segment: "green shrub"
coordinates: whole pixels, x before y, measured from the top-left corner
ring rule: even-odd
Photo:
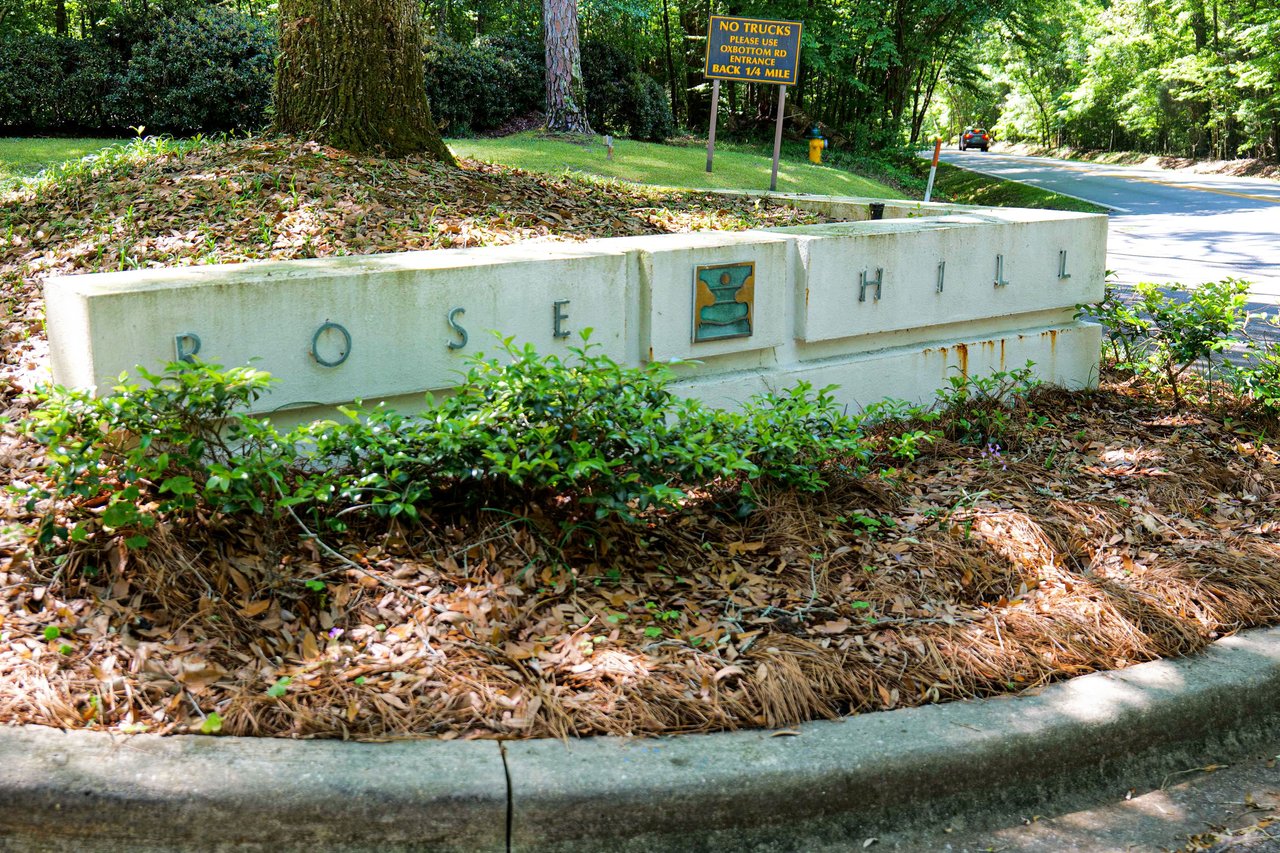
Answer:
[[[1025,367],[1010,371],[995,371],[986,376],[958,373],[949,377],[947,386],[938,390],[932,405],[918,405],[902,400],[890,399],[870,405],[862,413],[860,421],[880,435],[890,456],[910,463],[941,439],[947,438],[963,444],[985,448],[983,456],[999,455],[1001,448],[1016,444],[1023,431],[1044,425],[1048,419],[1027,410],[1026,401],[1041,384],[1033,372],[1034,363],[1028,362]]]
[[[597,515],[629,516],[635,509],[674,507],[686,497],[682,485],[755,472],[743,451],[724,441],[717,417],[707,415],[696,402],[679,399],[665,387],[671,376],[662,364],[638,368],[622,367],[589,344],[573,349],[569,360],[539,355],[530,345],[519,349],[509,338],[502,343],[507,361],[476,359],[457,393],[415,419],[383,410],[350,410],[348,424],[312,435],[316,448],[313,467],[326,473],[308,479],[303,489],[321,501],[365,505],[390,515],[416,515],[416,507],[437,496],[487,505],[509,505],[555,498],[595,508]]]
[[[645,74],[629,53],[610,43],[591,39],[582,45],[582,61],[588,118],[596,132],[606,132],[659,143],[675,133],[675,125],[668,97],[661,85]]]
[[[656,142],[662,142],[675,134],[675,124],[667,92],[657,81],[642,72],[634,72],[628,79],[628,92],[630,99],[626,107],[628,136],[635,139]]]
[[[1280,314],[1265,318],[1271,329],[1270,340],[1260,341],[1250,336],[1246,339],[1242,362],[1232,365],[1227,376],[1235,391],[1247,400],[1251,407],[1271,418],[1280,416],[1280,340],[1277,335],[1280,331]]]
[[[111,22],[100,37],[86,40],[40,35],[11,36],[0,42],[0,128],[13,133],[121,132],[134,125],[178,134],[260,128],[267,123],[276,41],[273,25],[253,17],[214,7],[158,21],[129,19]]]
[[[495,130],[513,118],[544,108],[544,72],[540,54],[531,54],[526,45],[503,39],[483,40],[468,45],[445,39],[428,39],[424,49],[425,81],[433,115],[447,135],[458,136]]]
[[[37,394],[41,403],[26,426],[28,433],[46,447],[47,488],[32,491],[31,501],[47,498],[73,502],[70,528],[61,528],[52,512],[39,533],[46,544],[59,537],[81,540],[101,526],[109,531],[149,529],[161,518],[188,515],[200,508],[215,508],[227,512],[265,512],[286,467],[271,427],[244,414],[251,403],[265,392],[271,380],[267,374],[248,368],[223,369],[217,366],[173,363],[161,374],[138,371],[147,384],[123,380],[108,394],[97,398],[87,392],[56,387]],[[130,543],[145,545],[146,537],[138,533]],[[101,515],[91,508],[101,506]]]
[[[275,27],[264,20],[217,8],[207,8],[191,16],[168,19],[158,26],[151,40],[136,46],[112,98],[113,113],[123,117],[123,126],[144,125],[150,129],[184,135],[192,133],[258,129],[267,125],[276,47]]]
[[[634,369],[617,364],[585,340],[566,360],[503,341],[503,360],[476,358],[459,392],[414,418],[383,408],[345,408],[344,422],[318,421],[284,434],[245,413],[271,381],[260,371],[174,363],[160,376],[142,371],[146,384],[123,382],[104,398],[58,388],[47,391],[27,430],[48,449],[47,486],[30,497],[59,502],[64,525],[50,517],[41,539],[83,539],[99,529],[136,534],[130,541],[145,544],[144,530],[163,518],[191,517],[194,513],[267,513],[277,509],[308,515],[318,525],[340,527],[359,516],[418,518],[424,509],[463,506],[517,507],[538,502],[553,512],[629,518],[646,509],[673,510],[686,500],[689,488],[749,488],[757,480],[805,490],[823,489],[833,464],[857,473],[868,456],[855,419],[842,414],[827,389],[814,393],[808,385],[751,399],[740,414],[711,409],[670,391],[671,369],[659,364]]]
[[[117,75],[122,62],[107,46],[94,42],[34,34],[10,36],[0,40],[0,128],[9,133],[33,134],[55,132],[91,131],[96,129],[120,127],[119,118],[110,108],[109,95],[116,87]]]
[[[801,382],[789,391],[755,396],[748,400],[739,414],[720,412],[715,413],[731,428],[724,440],[744,449],[755,470],[754,478],[806,491],[819,491],[827,485],[825,468],[832,463],[843,465],[846,471],[861,473],[870,454],[861,432],[861,418],[848,415],[835,401],[831,393],[835,385],[814,391],[811,383]]]
[[[1134,306],[1124,299],[1113,285],[1108,282],[1105,287],[1103,301],[1087,306],[1079,306],[1077,317],[1087,316],[1103,326],[1106,345],[1110,347],[1112,362],[1123,369],[1131,369],[1140,361],[1150,330],[1150,322],[1138,313]]]
[[[1280,416],[1280,345],[1273,345],[1265,348],[1252,350],[1245,365],[1236,369],[1237,389],[1247,396],[1255,407],[1270,416]]]
[[[1230,278],[1190,288],[1177,284],[1140,283],[1135,287],[1136,299],[1128,304],[1110,289],[1101,303],[1078,306],[1077,316],[1092,316],[1104,325],[1119,367],[1166,384],[1172,392],[1176,406],[1183,402],[1188,371],[1202,360],[1211,373],[1213,355],[1223,353],[1239,342],[1249,317],[1247,309],[1249,282]]]
[[[1006,371],[995,371],[985,376],[963,373],[948,376],[948,386],[938,390],[935,407],[940,416],[938,420],[942,432],[946,437],[961,443],[978,446],[1007,444],[1015,438],[1014,431],[1020,426],[1014,418],[1017,408],[1040,384],[1033,371],[1034,364],[1030,361],[1022,368]]]

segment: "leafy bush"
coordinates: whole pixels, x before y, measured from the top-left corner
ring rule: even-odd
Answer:
[[[339,528],[354,515],[418,518],[423,508],[455,505],[518,506],[529,503],[628,518],[647,508],[674,509],[686,499],[688,489],[765,480],[808,491],[824,488],[830,462],[858,468],[867,457],[856,420],[841,414],[827,388],[814,394],[809,386],[751,399],[740,414],[714,410],[672,394],[670,369],[660,364],[634,369],[617,364],[585,341],[565,360],[503,341],[505,361],[476,359],[458,393],[415,418],[382,408],[349,408],[344,422],[320,421],[283,434],[244,412],[266,388],[270,377],[247,368],[225,370],[214,365],[173,364],[162,374],[141,373],[149,385],[123,382],[103,398],[61,388],[45,392],[28,432],[48,448],[48,488],[31,496],[64,502],[69,525],[46,524],[41,538],[84,538],[99,528],[136,533],[135,545],[159,518],[212,512],[261,514],[276,509],[309,514],[317,523]]]
[[[948,377],[948,386],[938,390],[936,408],[940,415],[939,421],[944,435],[963,444],[979,446],[1011,442],[1016,425],[1014,416],[1017,405],[1028,397],[1040,384],[1033,372],[1034,363],[1029,362],[1022,368],[1006,371],[995,371],[985,376],[963,373]]]
[[[469,133],[495,130],[513,118],[542,108],[544,104],[544,71],[540,53],[532,54],[526,44],[507,39],[482,40],[472,44],[463,44],[444,39],[428,39],[424,49],[425,80],[433,115],[448,135],[459,136]]]
[[[14,133],[41,133],[59,131],[84,131],[121,125],[108,103],[121,62],[118,56],[100,43],[33,34],[21,36],[14,35],[0,41],[0,129]]]
[[[676,128],[667,92],[657,81],[642,72],[635,72],[628,79],[630,102],[626,105],[628,134],[632,138],[647,141],[662,142],[675,134]]]
[[[26,426],[29,434],[46,447],[48,488],[32,492],[31,501],[43,498],[77,502],[71,529],[59,528],[51,514],[39,534],[46,544],[56,536],[80,541],[100,526],[109,530],[151,528],[160,517],[190,514],[199,507],[263,512],[285,465],[270,427],[244,414],[249,405],[266,391],[271,379],[267,374],[248,368],[224,370],[217,366],[174,363],[162,375],[139,370],[147,385],[122,380],[108,396],[96,397],[87,392],[56,387],[38,394],[41,403]],[[147,538],[139,533],[130,543],[144,545]]]
[[[101,38],[84,40],[40,35],[11,36],[0,42],[0,129],[20,133],[118,132],[137,125],[177,133],[261,128],[267,121],[276,44],[273,26],[259,19],[214,7],[161,21],[145,31],[146,39],[125,41],[110,26]]]
[[[745,448],[756,478],[807,491],[818,491],[825,487],[824,467],[831,463],[843,464],[847,470],[860,471],[870,454],[861,432],[861,418],[849,416],[835,403],[831,385],[814,392],[812,384],[801,382],[787,392],[757,395],[747,401],[740,414],[716,412],[717,417],[729,425],[731,432],[724,438],[734,446]]]
[[[204,9],[191,16],[168,19],[159,25],[151,40],[136,46],[111,100],[124,126],[137,125],[178,134],[257,129],[267,125],[277,40],[273,26],[264,20],[215,7]]]
[[[949,377],[947,386],[938,390],[932,405],[916,405],[904,400],[890,399],[867,406],[860,419],[863,424],[874,427],[892,458],[914,461],[940,439],[947,438],[964,444],[988,448],[984,455],[1016,443],[1025,430],[1039,428],[1048,420],[1027,409],[1026,401],[1041,384],[1033,373],[1034,363],[1028,362],[1024,368],[1008,371],[995,371],[985,376],[960,373]],[[1020,420],[1017,416],[1021,411],[1027,416]]]
[[[1077,318],[1086,315],[1103,325],[1106,343],[1111,348],[1111,359],[1116,365],[1124,367],[1136,364],[1139,360],[1150,329],[1150,322],[1143,318],[1134,307],[1121,296],[1115,287],[1108,283],[1105,287],[1103,300],[1096,304],[1080,307]]]
[[[597,515],[631,516],[637,508],[672,509],[685,499],[687,488],[717,481],[768,480],[789,487],[815,491],[826,485],[822,469],[828,462],[866,459],[856,421],[838,412],[828,388],[813,396],[807,384],[782,395],[768,394],[750,399],[741,413],[714,410],[669,391],[670,369],[657,363],[641,368],[623,367],[584,342],[566,362],[554,356],[540,357],[531,347],[517,348],[509,339],[503,342],[508,362],[477,359],[457,394],[417,419],[382,410],[349,410],[347,425],[307,436],[317,449],[311,467],[325,471],[299,487],[303,496],[325,502],[367,506],[386,514],[416,516],[416,508],[435,496],[500,506],[554,498],[593,507]]]
[[[582,45],[582,62],[587,104],[588,119],[596,131],[613,133],[643,140],[661,142],[675,133],[675,125],[668,97],[662,86],[644,73],[629,53],[610,43],[591,39]]]
[[[1127,304],[1109,289],[1102,303],[1078,306],[1077,316],[1092,316],[1104,324],[1119,367],[1166,384],[1174,396],[1175,404],[1180,405],[1184,397],[1186,377],[1192,366],[1203,360],[1211,370],[1213,355],[1229,350],[1238,341],[1249,318],[1247,307],[1249,282],[1231,278],[1190,288],[1179,284],[1165,285],[1142,283],[1136,286],[1136,300]]]
[[[1247,354],[1247,362],[1234,370],[1236,388],[1251,400],[1254,406],[1265,414],[1273,417],[1280,416],[1280,345],[1273,344],[1268,347],[1251,349]]]
[[[349,423],[311,436],[317,446],[312,466],[326,473],[308,479],[303,489],[321,499],[366,505],[390,515],[416,515],[415,507],[443,494],[472,503],[507,505],[558,498],[594,507],[598,515],[628,516],[636,509],[674,506],[686,496],[680,486],[753,471],[742,452],[721,440],[714,421],[702,417],[697,403],[676,398],[665,386],[670,372],[660,364],[638,369],[620,366],[589,344],[572,350],[574,358],[540,357],[530,345],[519,349],[509,338],[502,343],[509,362],[476,359],[458,393],[416,419],[379,409],[348,411]]]
[[[1245,341],[1242,363],[1231,365],[1227,377],[1236,392],[1247,400],[1250,406],[1270,418],[1280,417],[1280,314],[1265,318],[1271,328],[1270,339],[1260,341],[1248,335]]]

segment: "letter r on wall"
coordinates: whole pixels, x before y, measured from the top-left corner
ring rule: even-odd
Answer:
[[[186,332],[175,335],[174,340],[176,357],[177,361],[194,364],[196,355],[200,352],[202,344],[200,337],[193,332]]]

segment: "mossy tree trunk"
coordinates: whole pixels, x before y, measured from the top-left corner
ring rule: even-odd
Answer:
[[[586,93],[581,68],[577,6],[577,0],[543,0],[543,17],[545,42],[547,103],[546,124],[548,130],[553,131],[588,134],[592,133],[586,113]]]
[[[390,155],[424,153],[449,164],[456,164],[431,117],[424,84],[418,0],[279,0],[281,44],[274,91],[275,120],[278,130],[322,141],[339,148],[359,152],[381,151]]]

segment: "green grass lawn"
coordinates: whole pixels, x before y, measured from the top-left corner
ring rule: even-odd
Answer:
[[[35,175],[46,167],[70,160],[78,159],[113,145],[124,144],[127,140],[95,138],[0,138],[0,187],[24,177]]]
[[[569,170],[664,187],[767,190],[770,182],[771,158],[734,150],[717,150],[712,175],[705,171],[706,148],[617,140],[613,160],[607,160],[604,145],[597,139],[591,144],[544,138],[529,133],[496,139],[450,139],[449,146],[457,155],[516,167],[530,171],[557,174]],[[784,160],[780,164],[777,191],[825,195],[903,198],[903,194],[885,185],[843,170]]]
[[[716,152],[714,173],[705,173],[705,147],[618,140],[613,160],[606,160],[604,147],[598,139],[588,145],[526,133],[498,139],[455,139],[448,142],[457,155],[514,166],[530,171],[558,174],[567,170],[668,187],[766,190],[769,184],[770,158],[746,147],[725,145]],[[1024,185],[941,165],[936,192],[940,197],[957,203],[1103,212],[1105,208]],[[0,138],[0,190],[55,164],[92,154],[110,146],[126,144],[127,140],[95,138]],[[905,198],[904,192],[843,169],[798,162],[792,145],[780,164],[778,191],[830,195]],[[927,174],[927,164],[917,160],[908,167],[922,178]]]

